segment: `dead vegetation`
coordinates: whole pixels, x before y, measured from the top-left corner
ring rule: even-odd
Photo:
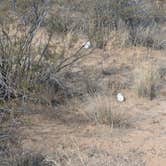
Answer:
[[[119,132],[128,130],[134,121],[129,115],[130,109],[124,104],[128,104],[128,98],[133,101],[131,94],[137,99],[144,100],[144,98],[156,100],[166,94],[165,85],[165,50],[166,46],[165,25],[166,17],[164,1],[157,4],[155,0],[149,1],[142,0],[138,1],[126,0],[85,0],[64,1],[54,0],[49,1],[45,0],[17,0],[9,1],[2,0],[0,3],[0,16],[9,15],[5,17],[0,17],[0,164],[5,165],[21,166],[70,165],[95,165],[95,162],[90,163],[88,154],[82,152],[76,140],[72,140],[72,146],[76,149],[67,151],[63,150],[57,151],[53,160],[42,153],[25,152],[16,140],[16,130],[24,126],[33,125],[30,120],[23,119],[24,116],[40,114],[57,122],[67,126],[90,125],[97,127],[104,125],[105,128],[114,129]],[[107,154],[103,156],[106,160],[102,165],[129,165],[144,165],[144,161],[138,159],[138,164],[136,159],[136,164],[133,160],[122,159],[122,163],[115,154],[114,159],[107,159]],[[127,101],[120,103],[116,100],[116,95],[120,92],[124,92]],[[85,44],[90,41],[90,46],[86,49]],[[96,165],[101,165],[99,161]],[[162,96],[159,92],[163,91]],[[133,102],[137,105],[136,101]]]
[[[135,74],[135,89],[139,97],[146,97],[150,99],[151,100],[157,95],[156,93],[157,89],[157,85],[159,81],[160,77],[159,72],[159,70],[157,66],[151,62],[142,62],[135,71],[134,76]]]
[[[89,118],[91,120],[99,124],[105,124],[111,126],[112,128],[117,127],[122,127],[130,125],[128,121],[129,117],[127,117],[127,113],[124,112],[117,109],[117,111],[115,105],[114,107],[114,102],[115,102],[111,96],[99,95],[92,95],[94,96],[90,96],[87,98],[87,102],[84,107],[85,111],[85,112]]]

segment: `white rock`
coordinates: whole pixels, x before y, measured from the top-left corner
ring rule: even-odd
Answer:
[[[88,42],[84,43],[84,48],[87,49],[91,47],[91,44],[89,40]]]
[[[118,93],[117,96],[117,101],[122,102],[126,101],[125,100],[125,98],[123,94],[122,93]]]

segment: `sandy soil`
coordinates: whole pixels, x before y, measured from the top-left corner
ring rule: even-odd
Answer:
[[[119,104],[119,109],[126,111],[129,116],[130,125],[126,128],[122,128],[114,129],[105,125],[96,125],[86,120],[86,118],[82,117],[78,114],[69,111],[65,112],[62,108],[58,110],[58,117],[52,115],[57,114],[56,111],[52,114],[48,113],[43,114],[25,115],[24,118],[30,123],[20,128],[20,129],[23,140],[22,142],[24,150],[28,150],[41,152],[49,156],[53,160],[63,165],[72,165],[105,166],[109,165],[114,166],[165,166],[166,160],[166,105],[165,86],[163,81],[162,83],[162,89],[160,95],[152,101],[145,99],[138,99],[133,93],[131,89],[125,89],[124,93],[126,97],[126,101]],[[146,50],[142,49],[132,51],[129,49],[119,51],[119,50],[113,52],[109,57],[104,67],[108,68],[111,63],[116,61],[116,65],[128,65],[132,69],[134,61],[133,58],[136,57],[144,60],[143,54]],[[155,51],[151,53],[151,59],[155,58],[156,63],[163,64],[166,59],[163,52]],[[94,65],[94,63],[98,63],[95,57],[101,52],[97,51],[93,62],[87,59],[86,65]],[[122,78],[126,78],[125,73],[122,73]]]
[[[44,116],[38,114],[31,116],[25,117],[31,120],[31,125],[22,128],[22,134],[24,137],[23,141],[23,145],[24,149],[38,151],[47,154],[54,155],[57,151],[61,152],[63,151],[70,154],[71,153],[80,153],[86,165],[108,165],[109,161],[113,165],[129,165],[133,166],[135,165],[158,166],[164,166],[166,161],[166,99],[159,99],[153,102],[143,103],[141,102],[135,105],[130,105],[130,107],[125,104],[124,108],[132,115],[130,120],[131,126],[126,129],[111,129],[110,127],[102,125],[97,125],[90,124],[86,121],[82,122],[75,118],[68,116],[69,119],[57,120]],[[77,147],[80,150],[77,152]]]

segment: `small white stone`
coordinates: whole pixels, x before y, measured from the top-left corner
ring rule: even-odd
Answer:
[[[125,98],[123,94],[122,93],[118,93],[117,96],[117,101],[122,102],[126,101],[125,100]]]
[[[87,49],[91,47],[91,44],[89,40],[88,42],[87,42],[83,44],[85,49]]]

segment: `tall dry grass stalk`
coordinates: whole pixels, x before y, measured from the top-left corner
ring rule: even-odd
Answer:
[[[159,80],[159,72],[158,67],[154,64],[152,62],[148,61],[149,62],[144,62],[138,65],[136,69],[135,70],[134,76],[135,78],[135,87],[134,87],[136,92],[139,97],[146,97],[150,99],[151,101],[156,95],[156,87]]]
[[[104,124],[109,125],[112,127],[119,127],[126,126],[128,122],[127,121],[127,117],[125,113],[119,110],[114,108],[114,103],[111,97],[104,95],[96,95],[88,97],[88,99],[85,107],[84,110],[86,114],[89,118],[90,120],[94,121],[99,124]]]

